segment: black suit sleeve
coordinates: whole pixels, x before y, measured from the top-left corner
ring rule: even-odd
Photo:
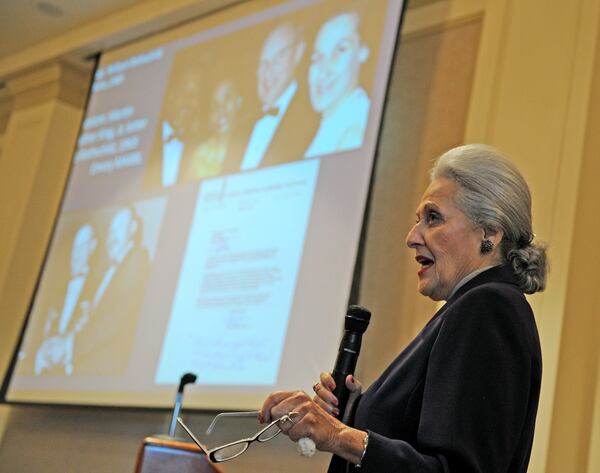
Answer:
[[[536,355],[536,339],[532,334],[533,314],[520,291],[496,285],[484,285],[467,292],[449,308],[431,351],[427,366],[427,374],[424,382],[421,412],[416,442],[412,443],[391,439],[372,432],[362,468],[363,473],[387,472],[422,473],[497,473],[511,471],[510,464],[523,435],[528,435],[527,411],[530,404],[532,372]]]

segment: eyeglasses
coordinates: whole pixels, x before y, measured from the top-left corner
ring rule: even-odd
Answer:
[[[227,461],[237,457],[244,453],[252,443],[256,441],[261,443],[269,441],[281,433],[281,425],[287,422],[291,422],[298,416],[298,412],[291,412],[271,422],[253,436],[233,442],[208,450],[195,436],[185,424],[179,416],[176,421],[183,427],[186,432],[192,439],[209,458],[211,462],[217,463]],[[221,413],[215,417],[207,430],[207,434],[211,433],[218,418],[226,416],[243,416],[258,415],[258,411],[251,411],[249,412]]]

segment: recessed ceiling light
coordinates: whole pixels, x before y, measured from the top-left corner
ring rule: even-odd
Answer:
[[[36,8],[46,15],[55,17],[62,16],[64,12],[63,8],[59,5],[46,1],[39,1],[35,3]]]

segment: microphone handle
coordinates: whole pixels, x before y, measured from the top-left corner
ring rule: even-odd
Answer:
[[[339,350],[332,376],[335,382],[336,386],[333,393],[338,400],[339,418],[343,420],[343,418],[350,392],[346,386],[345,381],[346,377],[350,374],[354,374],[360,350],[362,335],[355,332],[345,331]]]
[[[332,375],[336,384],[336,388],[334,389],[333,393],[338,400],[338,408],[340,413],[337,417],[341,420],[343,417],[350,393],[349,392],[345,385],[345,380],[346,376],[351,373],[344,373],[337,371],[333,371]]]

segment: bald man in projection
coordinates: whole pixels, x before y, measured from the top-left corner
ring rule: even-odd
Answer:
[[[285,23],[276,27],[267,37],[261,50],[256,76],[257,82],[257,94],[261,104],[260,115],[254,119],[239,169],[245,171],[290,161],[301,159],[313,133],[316,128],[317,119],[297,78],[297,71],[305,50],[305,42],[298,27],[290,23]]]
[[[347,12],[333,17],[322,25],[317,35],[311,57],[308,78],[311,103],[315,111],[321,114],[319,128],[305,154],[306,158],[359,148],[362,145],[367,124],[370,105],[370,100],[366,92],[359,84],[361,66],[369,58],[369,48],[362,41],[359,30],[360,16],[355,12]]]

